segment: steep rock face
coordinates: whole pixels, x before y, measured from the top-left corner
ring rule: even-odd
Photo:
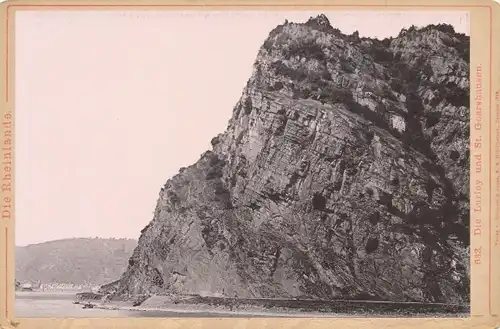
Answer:
[[[468,150],[469,124],[468,37],[454,32],[450,26],[442,25],[403,30],[398,37],[380,41],[358,37],[357,33],[348,36],[333,28],[323,15],[302,24],[286,23],[272,31],[257,56],[254,72],[235,107],[226,132],[212,139],[213,150],[203,154],[198,162],[169,180],[161,191],[153,220],[144,230],[122,279],[106,288],[120,296],[148,295],[165,293],[219,295],[233,297],[372,298],[387,300],[467,303],[469,299],[469,154]]]

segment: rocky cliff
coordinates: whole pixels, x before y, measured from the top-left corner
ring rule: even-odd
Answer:
[[[300,24],[286,22],[273,30],[258,53],[253,73],[233,111],[227,130],[212,140],[213,149],[204,153],[195,165],[183,169],[161,189],[153,220],[143,230],[137,247],[122,278],[105,289],[123,297],[169,293],[238,297],[355,298],[406,301],[469,303],[469,37],[455,32],[451,26],[440,25],[404,30],[396,37],[380,40],[359,37],[357,33],[347,36],[331,26],[327,18],[322,15]]]

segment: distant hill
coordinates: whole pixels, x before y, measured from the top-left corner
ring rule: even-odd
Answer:
[[[16,248],[16,280],[20,282],[28,281],[32,282],[40,280],[43,284],[50,283],[64,283],[101,285],[118,279],[128,266],[128,261],[137,244],[137,240],[129,239],[78,238],[73,238],[40,243]]]

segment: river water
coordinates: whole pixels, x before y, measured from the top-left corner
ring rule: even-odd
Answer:
[[[120,317],[211,317],[229,316],[220,314],[203,312],[197,313],[181,313],[166,311],[135,311],[94,309],[83,309],[83,305],[73,304],[76,292],[16,292],[16,296],[15,309],[17,318],[24,318],[35,317],[40,318],[53,317],[57,318],[68,317],[72,318],[91,317],[111,317],[115,318]]]

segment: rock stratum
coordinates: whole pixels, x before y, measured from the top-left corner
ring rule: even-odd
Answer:
[[[469,304],[469,37],[455,32],[449,24],[405,29],[396,37],[380,40],[344,34],[332,27],[325,16],[321,15],[303,23],[286,23],[275,28],[259,50],[252,75],[235,107],[226,131],[212,140],[213,149],[204,153],[194,165],[184,168],[161,189],[153,220],[143,229],[137,246],[121,279],[100,289],[122,298],[167,294],[217,296],[236,298],[365,299]]]

